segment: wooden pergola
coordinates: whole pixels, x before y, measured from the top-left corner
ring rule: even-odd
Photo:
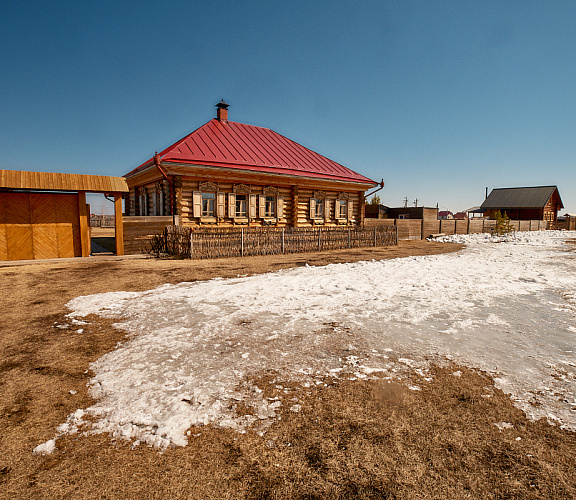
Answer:
[[[0,260],[15,260],[89,256],[91,247],[89,217],[86,201],[86,193],[101,193],[114,197],[116,250],[117,255],[124,255],[122,207],[122,196],[129,191],[124,177],[118,177],[42,172],[0,170]]]

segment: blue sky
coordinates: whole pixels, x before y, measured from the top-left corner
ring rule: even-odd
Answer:
[[[89,2],[17,2],[6,0],[0,4],[0,65],[3,74],[0,80],[0,169],[66,172],[120,176],[215,116],[215,104],[223,97],[230,105],[229,120],[268,127],[375,180],[384,179],[386,186],[380,194],[383,204],[400,207],[404,200],[455,211],[481,204],[486,188],[557,184],[567,212],[576,212],[576,1],[429,1],[333,1]]]

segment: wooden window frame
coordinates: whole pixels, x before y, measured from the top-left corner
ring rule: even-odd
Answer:
[[[216,192],[211,191],[201,192],[201,203],[202,201],[201,210],[201,219],[216,219]],[[212,208],[211,210],[205,210],[205,201],[211,202]],[[210,205],[210,203],[207,204]]]

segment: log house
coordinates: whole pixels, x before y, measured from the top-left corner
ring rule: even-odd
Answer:
[[[273,225],[279,227],[361,225],[363,221],[364,193],[379,184],[269,129],[228,121],[228,105],[222,100],[217,106],[217,117],[175,143],[125,175],[129,189],[125,205],[126,215],[137,216],[160,216],[173,215],[176,224],[188,226],[208,225],[217,227]]]

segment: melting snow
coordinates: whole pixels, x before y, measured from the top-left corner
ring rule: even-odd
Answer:
[[[292,269],[255,276],[168,285],[144,292],[118,292],[79,297],[68,303],[73,320],[92,314],[118,319],[116,326],[132,334],[130,339],[91,365],[90,392],[97,402],[88,409],[76,411],[57,431],[61,433],[77,431],[85,415],[90,416],[92,430],[157,446],[186,445],[189,426],[210,424],[242,430],[250,425],[265,429],[283,402],[270,400],[248,380],[267,369],[280,374],[281,381],[300,380],[304,388],[323,383],[326,377],[367,378],[375,373],[393,375],[414,371],[424,374],[429,359],[446,358],[494,373],[498,387],[512,394],[513,400],[533,418],[544,417],[576,429],[576,333],[576,254],[564,240],[576,237],[574,232],[531,232],[504,238],[476,235],[446,237],[442,240],[468,244],[460,253]],[[236,414],[237,403],[252,408],[252,415]],[[290,405],[291,411],[300,411],[300,405]]]

